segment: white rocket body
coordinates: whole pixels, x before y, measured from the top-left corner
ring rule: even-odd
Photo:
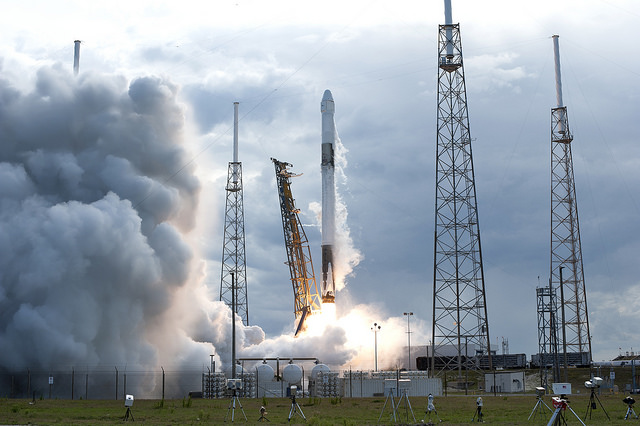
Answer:
[[[333,261],[333,248],[335,240],[335,202],[334,159],[334,145],[336,137],[335,123],[334,119],[335,107],[332,95],[330,90],[325,90],[321,103],[322,123],[321,167],[322,181],[322,237],[321,241],[322,251],[322,303],[333,303],[335,299],[335,287]]]

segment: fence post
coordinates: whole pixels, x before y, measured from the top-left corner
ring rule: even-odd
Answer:
[[[74,382],[75,376],[74,367],[72,367],[71,384],[71,400],[74,400]]]
[[[115,398],[117,401],[118,389],[118,371],[117,367],[114,366],[115,370]]]
[[[85,400],[88,400],[88,373],[86,373],[85,384]]]

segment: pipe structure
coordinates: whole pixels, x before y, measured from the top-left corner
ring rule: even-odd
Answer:
[[[562,107],[563,105],[562,89],[561,74],[560,62],[559,51],[559,35],[553,35],[554,56],[555,68],[556,95],[557,101],[557,107]]]
[[[452,26],[453,26],[451,0],[444,0],[445,14],[445,22],[446,30],[445,28],[447,44],[446,49],[447,58],[451,59],[454,56],[453,53]]]

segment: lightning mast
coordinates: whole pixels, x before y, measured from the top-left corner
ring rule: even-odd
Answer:
[[[242,172],[242,163],[238,161],[238,102],[234,102],[234,134],[233,161],[228,164],[228,177],[226,187],[226,196],[225,217],[220,294],[220,301],[224,301],[231,309],[235,304],[235,312],[242,320],[245,325],[249,325],[248,316],[248,304],[246,274],[245,241],[243,199]]]
[[[463,370],[492,367],[479,227],[465,84],[461,40],[459,24],[452,24],[450,0],[445,0],[445,25],[439,25],[438,60],[438,93],[434,262],[433,309],[431,364],[434,374],[447,370],[457,369],[459,379]]]
[[[585,282],[584,278],[577,205],[571,148],[573,137],[570,132],[567,114],[567,108],[563,105],[558,35],[553,35],[557,107],[551,109],[551,245],[550,276],[552,288],[559,289],[563,296],[559,306],[564,310],[561,324],[563,332],[563,347],[566,353],[578,354],[582,362],[591,363],[591,342],[589,329]],[[565,356],[564,361],[566,369],[567,360]]]
[[[298,323],[295,333],[296,337],[304,328],[304,321],[308,315],[321,309],[321,304],[314,273],[309,244],[303,227],[298,216],[299,211],[295,206],[294,200],[292,195],[290,178],[300,176],[286,170],[293,165],[271,158],[274,164],[283,226],[285,246],[287,255],[294,295],[294,313]]]

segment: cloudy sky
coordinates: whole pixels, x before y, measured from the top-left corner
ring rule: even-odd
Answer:
[[[4,2],[0,25],[0,72],[9,87],[26,94],[41,86],[43,68],[71,75],[74,39],[82,40],[79,77],[105,75],[131,82],[143,76],[155,82],[149,92],[175,93],[175,103],[184,111],[182,154],[162,163],[167,167],[157,179],[162,186],[189,187],[192,174],[199,182],[199,201],[189,226],[177,226],[193,255],[191,278],[205,286],[196,297],[218,299],[227,164],[232,154],[233,102],[240,102],[240,159],[243,164],[250,323],[263,329],[268,341],[292,330],[293,303],[271,157],[294,164],[293,171],[304,174],[293,181],[293,190],[312,248],[316,272],[320,270],[320,231],[315,207],[320,201],[320,103],[324,89],[331,89],[335,101],[337,130],[347,153],[337,189],[346,208],[352,246],[361,257],[338,296],[338,311],[366,305],[361,333],[369,334],[372,321],[384,324],[379,338],[403,343],[403,312],[412,311],[412,344],[426,344],[430,336],[432,300],[438,24],[444,23],[443,1],[328,1],[321,2],[221,0],[213,2],[111,1],[107,2],[55,1]],[[550,110],[555,104],[552,34],[559,34],[565,104],[574,136],[573,155],[594,360],[609,359],[625,351],[640,349],[637,334],[628,325],[640,322],[640,281],[637,264],[640,253],[640,150],[637,137],[640,132],[640,48],[637,43],[640,4],[634,0],[573,0],[532,2],[453,0],[453,19],[461,28],[492,346],[508,340],[510,353],[537,353],[536,287],[548,281],[550,252]],[[125,196],[135,207],[148,202],[144,191]],[[36,110],[31,122],[39,123]]]

